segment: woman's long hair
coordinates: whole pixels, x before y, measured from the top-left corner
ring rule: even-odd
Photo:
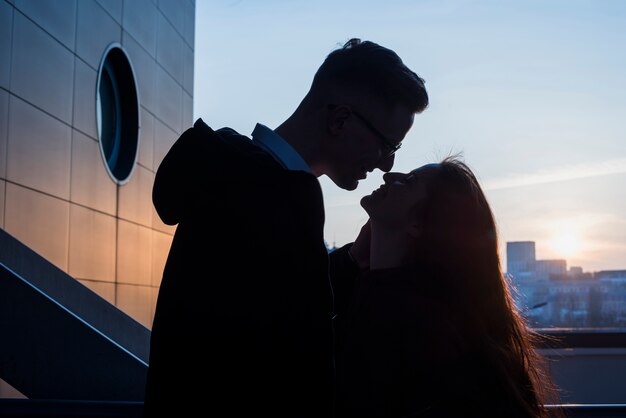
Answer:
[[[535,337],[516,308],[509,286],[501,270],[495,220],[487,200],[475,176],[467,165],[455,156],[443,160],[429,187],[427,203],[418,208],[420,217],[424,220],[422,246],[419,251],[426,260],[437,265],[446,295],[450,297],[450,309],[454,313],[452,320],[467,348],[487,359],[497,372],[510,402],[517,404],[526,417],[547,417],[548,413],[543,405],[554,402],[556,394],[545,371],[542,358],[535,350]]]

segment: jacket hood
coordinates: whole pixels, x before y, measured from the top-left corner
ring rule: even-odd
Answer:
[[[191,129],[186,130],[172,146],[157,169],[152,194],[153,205],[164,224],[173,225],[179,223],[186,213],[194,207],[204,194],[218,192],[220,188],[226,187],[233,175],[242,175],[260,164],[267,166],[278,166],[274,159],[253,143],[250,138],[241,135],[231,128],[225,127],[214,131],[199,118]]]
[[[242,136],[230,128],[224,128],[214,131],[199,118],[193,127],[189,128],[176,140],[158,167],[152,192],[153,205],[164,224],[173,225],[178,224],[193,202],[193,198],[207,188],[206,180],[223,169],[225,153],[229,148],[224,145],[226,140]]]

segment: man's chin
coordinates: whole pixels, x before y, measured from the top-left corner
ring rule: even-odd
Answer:
[[[359,180],[357,179],[335,179],[331,178],[331,179],[336,186],[342,189],[347,191],[351,191],[355,190],[358,186],[359,184]]]
[[[345,190],[349,191],[353,191],[354,190],[358,187],[359,183],[359,181],[358,180],[348,183],[346,183],[345,187],[343,186],[338,186]]]

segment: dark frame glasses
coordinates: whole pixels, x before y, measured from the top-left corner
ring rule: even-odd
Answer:
[[[354,110],[349,106],[347,106],[350,112],[355,116],[372,132],[377,136],[382,143],[386,153],[382,158],[387,158],[395,154],[401,147],[401,143],[396,143],[392,140],[389,139],[382,133],[370,122],[363,116],[358,112]],[[338,106],[331,104],[327,106],[329,110],[334,110]]]

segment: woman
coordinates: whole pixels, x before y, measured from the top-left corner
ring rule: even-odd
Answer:
[[[552,393],[542,372],[540,358],[533,348],[533,337],[516,309],[501,271],[495,222],[489,205],[475,177],[469,168],[456,158],[450,157],[438,164],[429,164],[407,174],[386,173],[384,185],[360,201],[370,219],[364,230],[370,233],[369,254],[369,269],[358,277],[349,304],[337,317],[337,397],[338,417],[544,417],[547,393]],[[361,235],[351,250],[355,254],[364,247]]]

